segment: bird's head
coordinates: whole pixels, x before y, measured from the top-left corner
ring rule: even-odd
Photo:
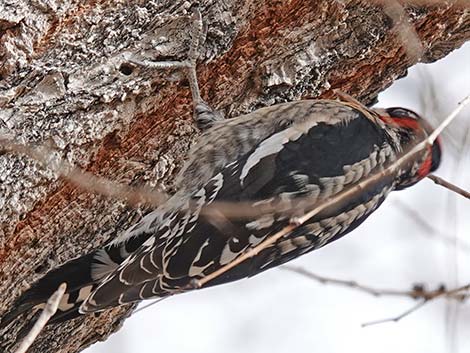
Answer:
[[[399,107],[393,107],[385,109],[374,109],[378,114],[381,120],[390,128],[394,131],[398,138],[401,149],[405,153],[415,145],[428,137],[432,133],[433,129],[431,125],[417,114],[411,110]],[[422,154],[419,154],[415,160],[405,172],[401,174],[398,182],[396,188],[398,190],[411,186],[427,176],[430,173],[436,170],[440,164],[441,160],[441,145],[439,137],[433,144],[425,149]]]

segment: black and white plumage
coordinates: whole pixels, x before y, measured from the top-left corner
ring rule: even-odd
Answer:
[[[192,289],[191,280],[203,278],[232,261],[288,225],[293,214],[303,214],[323,200],[330,198],[383,170],[430,133],[430,127],[411,111],[400,108],[373,111],[353,103],[325,100],[306,100],[272,106],[234,119],[218,122],[200,137],[178,178],[178,192],[164,204],[105,247],[71,261],[52,271],[32,286],[18,301],[14,309],[2,319],[1,326],[6,325],[21,313],[45,302],[63,281],[69,286],[53,321],[62,321],[79,315],[149,298],[164,297]],[[415,183],[437,168],[440,161],[440,145],[436,143],[417,155],[414,160],[396,173],[380,178],[359,191],[327,208],[302,225],[256,255],[209,282],[207,286],[223,283],[254,275],[330,243],[356,228],[380,205],[392,190],[404,188]],[[243,217],[230,218],[216,212],[211,216],[201,212],[205,206],[213,204],[217,211],[217,201],[243,204]],[[290,210],[279,209],[268,214],[250,216],[250,208],[263,203],[286,207],[286,201],[291,204]],[[302,203],[306,197],[314,203]]]

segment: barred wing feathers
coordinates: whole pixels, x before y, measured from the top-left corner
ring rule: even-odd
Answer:
[[[114,271],[102,281],[81,307],[82,312],[98,311],[115,305],[153,297],[163,297],[190,289],[191,280],[204,277],[231,261],[284,227],[288,222],[288,217],[280,213],[248,218],[227,220],[220,216],[211,217],[199,215],[201,208],[216,201],[247,202],[276,202],[277,198],[292,200],[302,196],[314,197],[321,200],[336,194],[347,186],[354,184],[396,157],[396,142],[379,126],[361,113],[345,106],[347,119],[321,119],[317,118],[293,120],[283,128],[273,132],[241,157],[222,168],[184,204],[162,216],[163,222],[156,231],[135,253],[131,255]],[[254,275],[271,267],[276,266],[337,239],[359,225],[377,208],[394,186],[394,180],[389,178],[378,182],[335,207],[326,210],[257,255],[213,280],[209,285],[227,282]],[[334,109],[341,110],[338,102]]]

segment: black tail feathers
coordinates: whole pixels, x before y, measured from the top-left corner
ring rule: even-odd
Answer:
[[[73,318],[79,316],[78,308],[88,294],[93,288],[93,280],[91,274],[92,265],[95,254],[95,252],[83,256],[72,260],[46,274],[45,276],[32,285],[32,287],[24,293],[21,296],[14,304],[14,308],[0,319],[0,329],[6,327],[20,315],[38,305],[47,302],[48,298],[59,288],[60,284],[65,282],[67,285],[66,293],[62,299],[57,312],[51,319],[49,323],[65,321]]]

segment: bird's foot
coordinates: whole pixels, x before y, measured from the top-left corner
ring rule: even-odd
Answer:
[[[194,114],[194,120],[198,128],[202,131],[209,129],[216,122],[224,119],[223,115],[219,112],[214,110],[202,99],[197,78],[196,68],[197,60],[199,56],[199,48],[203,34],[203,25],[201,13],[198,8],[194,8],[191,18],[193,22],[191,29],[191,36],[192,40],[187,59],[180,61],[156,61],[131,59],[129,62],[136,65],[154,69],[182,68],[189,83],[192,95]]]

